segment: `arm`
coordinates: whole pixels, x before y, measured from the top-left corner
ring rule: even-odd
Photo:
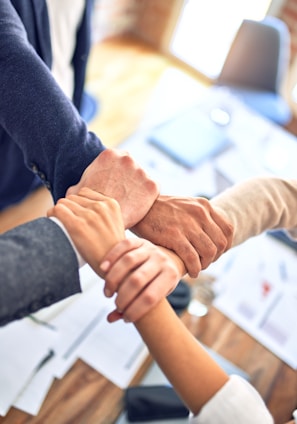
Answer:
[[[195,422],[207,423],[217,422],[229,424],[235,420],[243,424],[272,423],[272,419],[260,396],[248,383],[236,376],[229,377],[210,356],[186,328],[166,300],[162,299],[144,315],[135,321],[135,325],[154,358],[161,368],[180,396],[194,414],[199,414]],[[133,250],[127,241],[122,241],[113,248],[106,256],[101,264],[101,268],[107,272],[107,278],[111,275],[112,271],[120,275],[121,281],[120,290],[125,283],[125,279],[136,275],[139,264],[137,249]],[[167,252],[169,256],[169,260],[176,264],[177,270],[182,271],[184,265],[177,256],[171,252]],[[109,316],[111,322],[116,317],[116,311]],[[139,245],[138,250],[144,250],[147,248]],[[123,312],[124,318],[130,306]],[[145,272],[140,275],[145,280]],[[155,245],[155,250],[159,250]]]
[[[192,277],[196,277],[201,269],[205,269],[208,265],[214,261],[231,246],[233,231],[232,226],[222,213],[218,213],[206,198],[202,198],[159,196],[146,216],[136,225],[131,230],[139,236],[149,240],[153,243],[164,247],[173,251],[183,260],[186,270]]]
[[[112,296],[117,290],[116,304],[117,310],[111,313],[108,318],[110,322],[123,318],[128,321],[134,321],[156,305],[160,300],[168,295],[175,287],[184,271],[183,262],[177,258],[175,263],[171,258],[172,252],[164,253],[161,248],[154,246],[150,242],[136,238],[125,240],[124,228],[119,205],[112,199],[104,196],[94,191],[85,188],[80,191],[79,195],[71,195],[67,198],[59,200],[57,204],[49,211],[47,215],[57,217],[64,225],[80,253],[94,270],[98,274],[106,279],[105,292],[107,296]],[[81,219],[84,218],[98,236],[96,255],[90,247],[86,234],[81,234],[82,230]],[[109,262],[118,262],[109,272]]]
[[[226,221],[231,223],[234,227],[235,231],[233,242],[233,246],[242,242],[248,238],[258,234],[266,229],[282,227],[288,228],[297,227],[297,216],[295,212],[297,208],[297,181],[268,177],[252,179],[231,188],[214,198],[211,202],[217,214],[225,216]],[[143,316],[148,309],[169,293],[176,284],[176,279],[182,277],[186,271],[184,264],[180,260],[176,278],[172,280],[169,278],[161,280],[155,280],[149,285],[145,279],[141,280],[140,268],[132,274],[125,275],[127,265],[124,254],[125,242],[107,254],[107,259],[109,263],[104,270],[106,272],[105,283],[106,293],[111,295],[117,292],[116,304],[118,309],[124,312],[124,317],[133,322]],[[121,316],[114,313],[108,318],[112,321]],[[137,286],[138,290],[136,294],[136,286],[133,282],[135,278],[138,282]],[[200,224],[200,215],[196,214],[196,218]],[[189,205],[193,204],[193,199],[189,199]],[[131,256],[135,255],[135,252],[131,250]],[[255,203],[258,207],[255,214]],[[191,231],[194,225],[189,224]],[[134,296],[133,303],[131,297],[133,292]],[[166,221],[165,215],[161,223]],[[172,256],[174,251],[168,251]]]
[[[65,195],[66,190],[69,186],[77,184],[85,168],[103,151],[104,147],[94,134],[88,132],[85,124],[81,119],[70,101],[62,92],[52,77],[49,71],[29,44],[22,24],[10,2],[0,2],[0,78],[1,88],[0,123],[7,133],[19,146],[24,154],[26,164],[31,170],[39,175],[50,189],[55,200]],[[165,235],[158,232],[153,236],[154,221],[160,215],[153,210],[147,231],[136,230],[139,234],[152,233],[151,240],[170,248],[175,248],[177,253],[183,258],[191,275],[196,275],[201,268],[199,254],[202,258],[203,267],[216,257],[216,249],[206,237],[206,246],[199,249],[197,254],[192,245],[196,248],[197,242],[191,238],[187,239],[187,232],[182,229],[176,242],[174,229],[168,246]],[[134,226],[145,214],[157,196],[155,187],[150,186],[145,196],[144,191],[136,190],[134,195],[130,194],[128,200],[124,197],[115,197],[121,205],[126,227]],[[100,179],[97,183],[96,190],[100,191],[113,198],[113,189],[106,191],[100,188],[100,182],[105,180]],[[224,249],[227,243],[223,239],[223,246],[219,243],[219,253]],[[122,183],[127,174],[121,174],[121,178],[116,184]],[[128,205],[130,198],[134,198],[132,205]],[[129,178],[124,191],[129,192],[126,188],[130,183]],[[174,228],[169,222],[167,227]],[[95,160],[94,167],[99,164]],[[204,246],[204,241],[198,245]],[[19,115],[23,119],[16,119]],[[139,212],[136,217],[135,211]],[[88,186],[94,188],[93,184]]]
[[[84,172],[78,184],[71,187],[67,190],[67,195],[73,194],[77,194],[80,189],[84,187],[88,187],[94,190],[117,200],[120,205],[125,227],[127,229],[143,218],[148,211],[159,194],[159,190],[158,186],[133,159],[128,153],[114,149],[107,149],[96,158]]]
[[[187,329],[174,312],[166,300],[162,300],[158,305],[135,324],[143,339],[154,358],[177,392],[194,415],[200,414],[192,421],[198,423],[208,423],[217,422],[224,423],[239,422],[243,424],[272,424],[273,420],[262,399],[250,384],[239,378],[229,377],[208,354]],[[236,385],[236,391],[232,386]]]
[[[282,179],[275,177],[261,177],[247,180],[232,187],[211,200],[212,205],[218,213],[223,214],[228,221],[234,226],[234,234],[232,246],[236,246],[251,237],[259,234],[268,229],[282,228],[291,229],[297,228],[297,180]]]
[[[159,197],[149,212],[141,222],[134,227],[134,232],[158,244],[160,244],[172,250],[183,259],[188,272],[193,275],[197,270],[204,269],[213,261],[232,246],[236,246],[250,237],[255,236],[268,229],[283,228],[297,230],[297,180],[282,179],[275,177],[260,177],[245,181],[230,188],[214,198],[209,202],[205,199]],[[192,245],[190,249],[182,251],[186,245],[185,239],[190,240]],[[201,260],[200,267],[196,268],[198,260]],[[179,244],[175,240],[181,240],[184,242]],[[232,232],[234,228],[234,237]]]
[[[13,141],[17,143],[24,154],[26,165],[35,172],[44,176],[44,180],[50,187],[55,199],[65,195],[68,186],[77,183],[84,170],[104,148],[99,139],[89,131],[69,99],[65,96],[53,78],[49,70],[28,42],[25,30],[15,10],[10,1],[0,1],[0,79],[1,91],[0,114],[0,124]]]
[[[64,196],[68,187],[77,184],[86,168],[90,165],[75,192],[87,184],[91,187],[111,197],[115,197],[121,205],[124,218],[129,226],[140,220],[147,212],[158,195],[158,187],[128,155],[112,150],[101,158],[101,154],[105,149],[98,138],[92,133],[87,131],[86,125],[77,112],[72,103],[64,94],[53,78],[49,70],[41,60],[28,42],[24,28],[10,1],[0,2],[0,83],[1,87],[0,122],[12,142],[16,142],[24,154],[26,165],[41,178],[51,191],[55,200]]]
[[[67,238],[58,226],[48,218],[41,218],[18,227],[1,235],[0,244],[0,325],[4,325],[11,321],[22,318],[42,308],[50,305],[80,291],[78,268],[77,258]]]
[[[0,236],[0,325],[19,319],[76,293],[80,292],[80,288],[77,257],[71,245],[73,243],[84,259],[90,263],[97,272],[99,268],[99,263],[106,251],[110,249],[120,240],[124,239],[124,228],[121,216],[120,208],[116,201],[105,197],[88,189],[83,189],[79,195],[61,201],[54,207],[57,214],[66,225],[71,235],[71,243],[59,226],[50,219],[42,218],[23,225],[1,235]],[[83,197],[87,191],[89,198]]]
[[[157,363],[191,411],[196,415],[205,403],[228,381],[228,377],[222,369],[215,363],[201,346],[195,338],[191,335],[165,299],[164,299],[151,311],[134,324],[136,327]]]
[[[69,234],[74,244],[85,261],[92,267],[95,272],[101,276],[103,275],[99,265],[108,251],[125,238],[125,230],[120,207],[116,200],[107,197],[88,188],[82,188],[77,195],[70,195],[66,198],[59,199],[56,205],[51,208],[48,212],[48,216],[54,217],[60,220]]]

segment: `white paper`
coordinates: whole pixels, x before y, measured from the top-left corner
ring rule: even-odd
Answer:
[[[85,291],[83,295],[74,302],[63,312],[53,319],[50,323],[56,327],[60,336],[58,342],[53,348],[60,359],[60,363],[56,364],[54,372],[56,377],[62,378],[78,357],[83,360],[110,380],[122,388],[126,387],[141,365],[147,355],[147,351],[141,338],[132,324],[127,324],[122,321],[111,324],[107,322],[107,316],[114,308],[114,299],[105,297],[103,293],[103,281],[90,270],[85,269],[82,275],[82,279],[92,279],[93,283]],[[88,286],[85,280],[84,284]]]
[[[105,320],[102,320],[95,329],[84,342],[79,349],[79,357],[115,384],[123,389],[127,387],[131,380],[142,364],[148,354],[147,349],[133,324],[128,324],[121,321],[110,324]]]
[[[78,349],[80,345],[88,335],[95,327],[97,322],[102,319],[106,319],[107,314],[113,309],[113,305],[112,300],[105,298],[102,293],[103,287],[102,280],[97,277],[97,283],[89,288],[62,312],[50,322],[53,326],[57,328],[60,337],[57,343],[54,347],[55,352],[60,359],[60,363],[56,367],[54,372],[56,377],[62,378],[78,357]]]
[[[28,320],[17,322],[3,328],[2,337],[0,331],[0,341],[6,348],[6,357],[2,348],[0,358],[4,364],[7,360],[8,367],[4,367],[0,376],[0,405],[4,404],[1,410],[4,416],[12,404],[16,407],[32,415],[37,415],[55,377],[62,378],[78,358],[82,359],[120,387],[125,388],[129,383],[147,356],[147,350],[133,325],[120,322],[109,324],[106,319],[108,313],[114,309],[114,300],[106,298],[103,294],[103,281],[87,265],[80,271],[84,293],[75,296],[63,305],[54,305],[36,316],[43,324],[38,325]],[[37,368],[41,361],[48,353],[50,348],[54,352],[54,356],[43,365],[37,372]],[[28,348],[33,340],[36,347],[41,346],[40,350]],[[11,351],[15,352],[15,360],[11,361]],[[7,381],[11,381],[11,390],[7,385]],[[20,348],[24,344],[26,349]]]
[[[52,373],[54,358],[53,358],[51,362],[45,365],[35,374],[30,382],[18,396],[13,405],[15,407],[29,414],[33,415],[37,415],[49,391],[54,380],[53,371]]]
[[[295,369],[297,368],[297,341],[295,327],[297,320],[297,290],[296,257],[295,252],[267,235],[262,235],[250,240],[237,248],[231,265],[228,270],[223,273],[217,282],[217,296],[213,305],[221,311],[289,365]]]
[[[31,379],[40,363],[47,355],[56,337],[56,333],[43,326],[37,325],[32,322],[28,319],[24,319],[7,325],[0,330],[0,361],[1,365],[0,370],[0,415],[5,415],[13,403],[17,396]]]

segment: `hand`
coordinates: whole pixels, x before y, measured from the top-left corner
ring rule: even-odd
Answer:
[[[159,189],[157,185],[133,159],[128,153],[113,149],[107,149],[98,155],[98,156],[85,170],[78,184],[69,188],[66,195],[77,194],[80,188],[87,187],[117,200],[120,205],[123,217],[125,228],[129,228],[134,225],[144,217],[159,194]]]
[[[187,271],[191,277],[196,278],[201,270],[206,268],[231,246],[233,234],[233,228],[231,224],[217,212],[213,208],[208,200],[203,198],[159,196],[143,220],[133,227],[132,231],[136,234],[151,241],[152,243],[163,246],[174,251],[183,261]]]
[[[54,207],[49,210],[47,215],[56,217],[62,222],[69,234],[74,244],[83,258],[93,269],[99,276],[101,271],[99,265],[102,259],[108,251],[120,241],[126,237],[119,204],[114,200],[87,188],[82,188],[77,195],[70,195],[66,198],[61,198]]]
[[[160,248],[146,240],[137,238],[131,238],[121,242],[114,247],[105,257],[101,265],[101,271],[105,272],[105,285],[104,292],[109,297],[118,292],[115,301],[117,310],[109,314],[108,319],[110,323],[122,318],[130,322],[135,322],[143,316],[174,289],[181,277],[183,266],[180,260],[171,253],[175,258],[174,260]]]

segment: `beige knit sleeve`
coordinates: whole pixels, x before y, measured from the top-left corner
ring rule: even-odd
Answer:
[[[283,179],[275,177],[257,177],[237,184],[226,190],[211,200],[211,204],[220,212],[224,214],[234,227],[234,236],[232,246],[236,246],[251,237],[259,234],[268,229],[283,228],[297,230],[297,180],[287,179]]]

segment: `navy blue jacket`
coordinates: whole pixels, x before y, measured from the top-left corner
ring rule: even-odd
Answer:
[[[77,108],[66,97],[53,79],[49,69],[51,65],[51,51],[48,19],[45,0],[0,0],[0,209],[19,201],[38,185],[45,184],[51,191],[55,201],[64,195],[68,187],[78,182],[83,171],[89,164],[105,147],[93,133],[87,131],[86,125],[80,117],[78,111],[83,88],[86,64],[90,43],[90,33],[89,26],[92,0],[87,0],[83,22],[78,35],[79,41],[73,60],[76,68],[74,101]]]

